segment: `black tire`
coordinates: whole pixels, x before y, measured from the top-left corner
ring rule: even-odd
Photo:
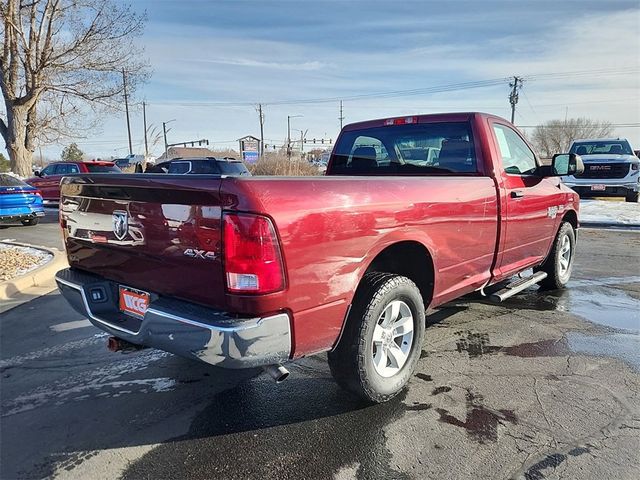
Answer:
[[[628,202],[638,203],[639,201],[640,192],[630,192],[632,193],[628,193],[625,198],[625,201]]]
[[[20,222],[25,226],[34,226],[38,224],[39,220],[37,217],[33,217],[35,218],[25,219]]]
[[[576,238],[573,226],[567,222],[563,222],[560,226],[548,257],[542,265],[534,270],[537,271],[542,271],[548,274],[547,278],[540,282],[540,286],[546,290],[561,289],[565,287],[569,280],[572,272],[573,262],[575,255]],[[570,249],[568,263],[568,267],[564,268],[561,262],[562,257],[566,259],[566,255],[562,251],[565,238],[568,239]]]
[[[357,291],[344,331],[337,347],[327,355],[331,372],[337,383],[343,388],[370,402],[381,403],[389,400],[399,393],[409,381],[419,359],[425,330],[425,310],[423,300],[418,287],[408,278],[392,274],[373,272],[365,275]],[[374,365],[374,351],[373,338],[374,330],[383,317],[386,308],[393,302],[402,302],[410,310],[413,320],[413,335],[405,362],[394,375],[386,377],[379,374]],[[385,365],[389,361],[385,355]]]

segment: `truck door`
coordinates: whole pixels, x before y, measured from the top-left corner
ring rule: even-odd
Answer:
[[[543,261],[547,254],[557,230],[559,209],[563,202],[559,177],[543,178],[536,175],[538,163],[534,153],[518,132],[509,125],[490,120],[495,144],[496,158],[501,159],[501,167],[497,166],[498,181],[502,183],[501,194],[501,227],[500,250],[494,271],[496,277],[504,277]]]

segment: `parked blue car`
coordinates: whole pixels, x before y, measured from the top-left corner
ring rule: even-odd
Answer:
[[[42,196],[38,189],[27,184],[16,178],[6,174],[0,174],[0,223],[9,223],[20,222],[24,225],[36,225],[40,217],[45,215]]]

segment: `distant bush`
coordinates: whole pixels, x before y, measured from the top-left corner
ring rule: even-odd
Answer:
[[[262,175],[277,176],[318,176],[322,174],[316,166],[312,165],[306,161],[293,157],[289,160],[285,154],[267,154],[265,158],[251,165],[246,166],[252,174],[258,176]]]
[[[240,159],[241,158],[239,152],[236,151],[232,149],[216,149],[214,150],[213,150],[215,158],[216,157],[231,157],[236,159]]]
[[[0,154],[0,173],[9,172],[10,170],[10,163],[8,159],[1,153]]]

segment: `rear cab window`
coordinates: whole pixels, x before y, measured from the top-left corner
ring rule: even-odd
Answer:
[[[221,173],[224,175],[249,175],[249,172],[245,165],[241,162],[223,161],[219,161],[217,164]]]
[[[475,174],[479,171],[470,122],[449,122],[442,123],[408,124],[368,128],[347,131],[342,134],[332,154],[331,174],[360,175],[448,175]]]
[[[4,174],[0,174],[0,187],[25,187],[30,188],[30,186],[24,182],[10,175]]]
[[[171,162],[168,167],[168,174],[186,174],[191,172],[191,162],[187,161],[177,161],[175,162]]]
[[[105,165],[85,163],[87,168],[90,173],[121,173],[121,170],[115,165]]]

